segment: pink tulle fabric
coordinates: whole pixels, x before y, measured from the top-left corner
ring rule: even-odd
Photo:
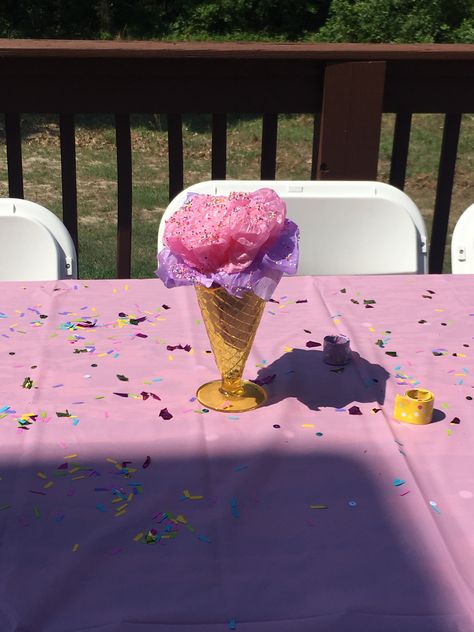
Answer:
[[[181,208],[173,214],[167,222],[163,240],[168,249],[194,269],[204,274],[220,271],[230,274],[239,273],[249,267],[260,252],[270,246],[279,236],[285,223],[286,209],[285,204],[274,191],[268,188],[262,188],[252,193],[234,192],[226,196],[217,196],[192,193]]]

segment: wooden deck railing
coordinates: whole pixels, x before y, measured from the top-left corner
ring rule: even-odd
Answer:
[[[170,200],[184,187],[183,161],[182,114],[212,113],[212,179],[223,179],[226,175],[226,133],[228,112],[263,114],[261,162],[261,179],[275,179],[277,146],[277,116],[283,113],[311,113],[315,114],[311,176],[315,179],[376,179],[382,113],[396,113],[389,183],[404,189],[412,114],[417,113],[444,113],[444,127],[430,247],[430,273],[442,271],[462,113],[474,113],[474,45],[237,44],[23,40],[0,40],[0,111],[5,112],[9,196],[23,198],[22,151],[20,121],[21,113],[59,113],[62,178],[63,219],[77,246],[77,201],[74,114],[79,113],[114,113],[116,130],[118,193],[118,230],[117,277],[130,277],[132,210],[132,185],[130,113],[167,113]]]

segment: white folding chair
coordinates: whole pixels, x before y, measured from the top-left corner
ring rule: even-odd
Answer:
[[[22,281],[37,280],[51,280],[73,278],[77,278],[77,260],[74,244],[68,231],[62,222],[50,211],[36,203],[22,199],[8,198],[0,198],[0,280]]]
[[[176,196],[166,208],[159,227],[158,238],[158,253],[163,247],[163,237],[166,221],[183,203],[190,192],[212,194],[228,194],[232,191],[253,191],[264,186],[275,190],[287,204],[287,216],[298,224],[300,231],[300,256],[298,275],[390,274],[427,274],[427,238],[424,220],[415,204],[405,193],[390,185],[378,182],[356,181],[250,181],[226,180],[202,182],[189,187]]]
[[[454,274],[474,274],[474,203],[464,211],[457,221],[453,232],[451,244],[451,269]]]

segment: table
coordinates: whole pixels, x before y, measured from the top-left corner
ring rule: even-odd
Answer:
[[[0,631],[52,632],[238,631],[467,632],[474,630],[474,434],[472,422],[474,411],[474,278],[470,276],[434,276],[284,278],[266,308],[246,369],[246,376],[268,383],[269,405],[241,415],[204,410],[194,397],[197,386],[218,376],[192,287],[166,290],[158,279],[1,283],[0,318]],[[434,423],[418,427],[393,420],[394,398],[414,386],[435,392]],[[354,358],[345,368],[322,363],[322,338],[339,332],[349,335]]]

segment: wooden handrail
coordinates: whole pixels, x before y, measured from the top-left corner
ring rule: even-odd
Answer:
[[[256,59],[304,59],[337,61],[341,60],[364,61],[385,60],[458,61],[463,60],[474,61],[474,44],[377,44],[325,43],[310,44],[300,43],[280,43],[276,44],[248,42],[181,42],[135,41],[55,40],[14,39],[0,39],[0,57],[62,57],[77,58],[98,57],[177,58],[196,57],[200,59],[208,57],[214,58],[241,59],[247,58]]]

